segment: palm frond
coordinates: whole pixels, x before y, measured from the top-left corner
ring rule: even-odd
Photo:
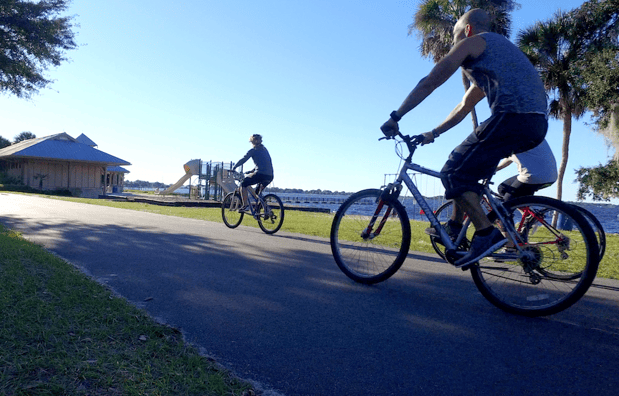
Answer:
[[[423,57],[431,57],[436,63],[451,50],[453,29],[458,19],[465,13],[474,8],[481,8],[487,10],[492,19],[491,30],[500,34],[508,36],[510,32],[511,22],[510,12],[520,7],[514,0],[424,0],[419,4],[417,12],[413,15],[413,22],[408,28],[408,35],[416,34],[421,41],[420,50]]]

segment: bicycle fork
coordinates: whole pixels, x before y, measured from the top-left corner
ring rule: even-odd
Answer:
[[[379,201],[375,211],[368,225],[361,233],[361,237],[365,240],[372,239],[379,235],[383,227],[391,213],[393,207],[389,206],[388,207],[375,232],[372,232],[374,226],[383,207],[385,203],[382,198],[379,198]]]
[[[364,240],[373,239],[380,234],[392,211],[392,206],[388,205],[387,209],[374,233],[372,232],[378,218],[386,202],[397,198],[401,190],[401,185],[391,184],[385,188],[378,200],[377,206],[373,215],[367,227],[362,231],[360,235]]]

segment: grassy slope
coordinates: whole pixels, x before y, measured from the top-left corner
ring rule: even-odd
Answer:
[[[196,348],[186,343],[178,330],[156,323],[143,311],[112,295],[109,290],[90,279],[70,265],[42,248],[24,240],[19,234],[0,226],[0,310],[2,317],[0,324],[0,394],[5,395],[216,395],[249,395],[254,393],[250,385],[239,380],[199,353]]]

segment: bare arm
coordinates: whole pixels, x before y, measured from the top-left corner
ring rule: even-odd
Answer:
[[[461,122],[485,96],[484,92],[478,87],[472,84],[465,94],[462,100],[452,111],[448,116],[435,130],[439,134],[440,134],[450,129]]]
[[[398,115],[401,117],[414,108],[453,75],[468,57],[478,57],[485,49],[485,41],[482,37],[474,36],[459,43],[440,61],[434,67],[430,73],[423,79],[418,84],[411,92],[404,101],[398,110]]]
[[[462,121],[472,110],[478,102],[482,100],[485,96],[484,92],[479,87],[472,85],[465,94],[461,102],[457,105],[443,122],[436,128],[432,132],[428,132],[423,134],[425,138],[424,143],[425,145],[434,141],[434,133],[441,134],[450,129]]]
[[[502,170],[503,169],[510,165],[513,161],[508,158],[506,158],[502,160],[497,167],[496,171]]]
[[[482,54],[486,46],[485,40],[479,36],[473,36],[458,43],[442,60],[438,62],[427,76],[420,81],[417,85],[410,93],[398,109],[397,114],[400,118],[414,108],[455,73],[465,60],[470,57],[475,58]],[[389,119],[381,128],[383,131],[398,130],[398,125],[393,119]]]

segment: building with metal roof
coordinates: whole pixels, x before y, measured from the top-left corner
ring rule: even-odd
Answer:
[[[111,192],[122,192],[122,187],[124,183],[124,175],[129,172],[120,165],[131,165],[129,162],[94,148],[96,144],[83,134],[76,139],[63,132],[58,134],[21,141],[0,150],[0,171],[13,178],[21,181],[24,185],[43,190],[70,190],[74,196],[89,197],[96,197]]]
[[[84,134],[83,133],[76,138],[76,139],[78,142],[86,144],[92,147],[97,147],[97,144],[94,142]]]

